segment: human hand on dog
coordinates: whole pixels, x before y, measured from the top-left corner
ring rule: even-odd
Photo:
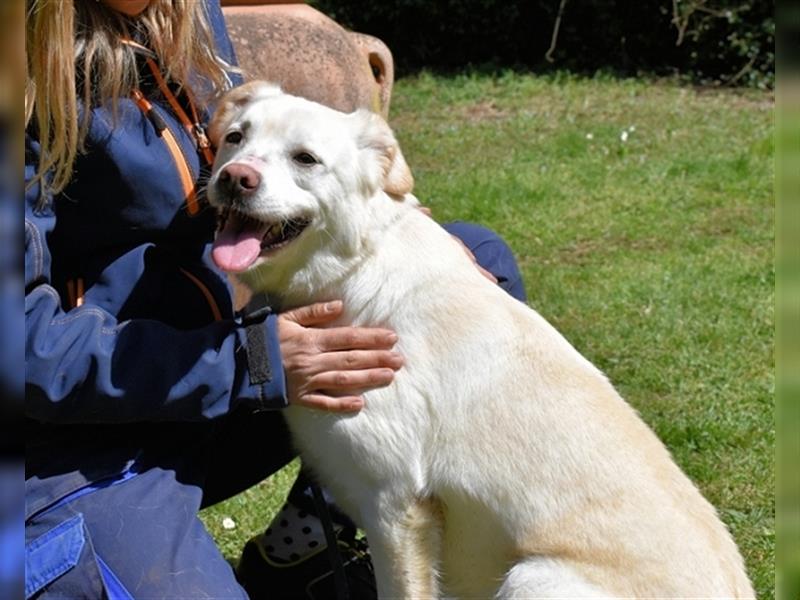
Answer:
[[[341,327],[325,329],[318,327],[334,320],[341,315],[343,308],[341,300],[302,307],[281,314],[278,319],[278,334],[287,382],[290,404],[336,412],[352,412],[361,410],[365,400],[358,393],[368,389],[386,386],[393,380],[395,372],[403,365],[403,356],[391,350],[397,340],[397,335],[390,330],[377,328]]]

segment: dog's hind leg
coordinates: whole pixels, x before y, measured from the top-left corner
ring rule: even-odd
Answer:
[[[375,571],[379,599],[439,599],[438,565],[440,561],[443,520],[439,503],[431,499],[415,500],[396,520],[388,522],[386,513],[379,516],[378,522],[371,527],[365,523]]]
[[[523,560],[512,567],[507,574],[500,588],[495,596],[495,600],[550,599],[585,599],[611,598],[612,594],[604,592],[581,577],[567,566],[562,564],[555,560],[541,557],[533,557]]]

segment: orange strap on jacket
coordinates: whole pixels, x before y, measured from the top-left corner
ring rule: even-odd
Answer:
[[[173,93],[165,79],[157,63],[152,57],[152,51],[135,41],[125,38],[122,43],[142,50],[147,64],[159,88],[186,130],[195,140],[198,148],[209,165],[214,162],[214,154],[209,140],[201,123],[194,99],[188,87],[184,87],[183,91],[186,96],[189,108],[192,114],[191,119],[186,113],[184,109]]]
[[[199,205],[196,193],[194,180],[188,164],[181,149],[178,141],[172,132],[166,125],[162,123],[163,127],[159,127],[159,133],[164,140],[175,162],[181,181],[186,201],[187,209],[190,215],[196,215],[199,211]],[[153,106],[144,96],[140,90],[136,89],[131,93],[135,101],[144,114],[151,118],[157,115],[154,110]]]
[[[192,118],[190,119],[168,85],[155,61],[149,57],[144,57],[159,87],[175,113],[189,134],[194,137],[197,143],[198,149],[203,155],[208,164],[211,165],[214,160],[214,156],[211,145],[201,124],[197,110],[188,88],[184,88],[184,92],[186,96],[189,107],[192,113]]]

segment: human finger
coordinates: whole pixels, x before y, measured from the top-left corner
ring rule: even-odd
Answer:
[[[390,330],[381,328],[343,327],[338,328],[315,330],[316,343],[322,351],[359,350],[390,349],[397,341],[397,334]]]
[[[383,387],[391,383],[395,375],[395,370],[388,368],[380,368],[355,371],[328,371],[312,376],[309,382],[309,388],[328,392],[335,391],[339,392],[344,391],[352,392],[362,390]]]
[[[396,370],[402,367],[404,363],[403,356],[397,352],[386,350],[352,350],[348,351],[326,352],[319,356],[317,365],[320,371],[338,371],[359,370],[386,367]]]
[[[281,313],[280,317],[306,327],[323,324],[331,321],[338,317],[343,311],[343,303],[338,300],[333,301],[317,303],[311,305],[300,307]]]
[[[339,413],[354,412],[361,410],[364,406],[364,401],[362,397],[350,395],[338,397],[330,396],[320,392],[315,392],[302,395],[297,398],[293,404],[313,409]]]

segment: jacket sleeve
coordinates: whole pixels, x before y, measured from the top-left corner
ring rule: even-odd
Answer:
[[[133,320],[118,322],[112,314],[88,303],[68,311],[62,308],[59,294],[51,285],[47,235],[53,230],[56,218],[52,209],[38,207],[39,185],[26,186],[25,254],[26,380],[26,415],[42,422],[69,423],[115,423],[164,420],[194,421],[215,418],[244,403],[257,410],[283,407],[288,403],[276,329],[276,315],[270,315],[247,325],[233,320],[223,321],[195,330],[179,330],[154,320]],[[248,339],[259,340],[263,347],[249,353],[260,357],[258,376],[254,376],[248,365]],[[26,141],[26,184],[34,172],[36,144]],[[247,335],[247,327],[259,328],[258,335]],[[268,358],[268,368],[264,368],[263,356]]]

